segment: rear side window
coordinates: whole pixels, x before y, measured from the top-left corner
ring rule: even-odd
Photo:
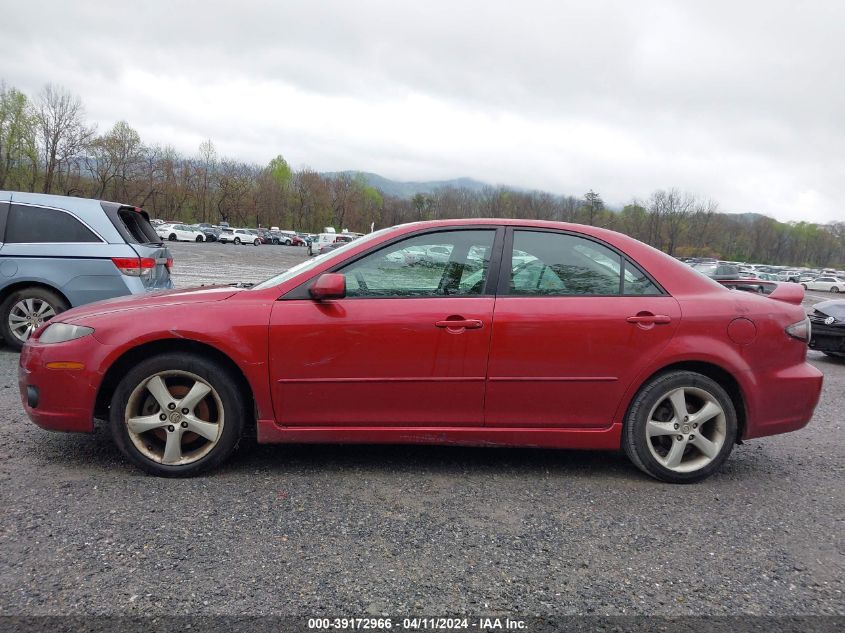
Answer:
[[[89,229],[72,215],[66,212],[48,208],[12,204],[8,216],[5,237],[5,243],[59,243],[102,242],[99,238]]]
[[[148,219],[145,212],[140,212],[132,208],[123,207],[118,212],[118,217],[121,222],[130,235],[133,241],[141,244],[161,241]]]

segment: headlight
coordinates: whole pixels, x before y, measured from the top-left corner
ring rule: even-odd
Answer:
[[[59,343],[74,340],[89,335],[95,330],[89,327],[58,322],[48,324],[42,334],[38,337],[38,341],[42,343]]]

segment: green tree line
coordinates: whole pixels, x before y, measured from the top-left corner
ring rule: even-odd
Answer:
[[[759,214],[734,215],[720,212],[715,202],[674,188],[658,189],[647,200],[634,200],[620,211],[609,209],[595,190],[578,197],[489,186],[483,189],[445,188],[408,199],[391,196],[370,186],[363,177],[346,174],[327,176],[308,168],[293,170],[281,154],[263,166],[219,155],[211,139],[201,143],[195,155],[184,155],[168,145],[146,144],[128,122],[122,121],[102,132],[87,120],[82,100],[62,87],[48,85],[33,97],[0,81],[0,190],[32,191],[108,199],[145,207],[154,217],[185,222],[221,222],[251,226],[275,226],[311,232],[330,226],[363,232],[408,221],[431,219],[486,217],[540,219],[591,224],[623,232],[676,256],[713,256],[725,259],[774,264],[845,267],[845,224],[783,223]]]

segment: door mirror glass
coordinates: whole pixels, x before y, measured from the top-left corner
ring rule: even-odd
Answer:
[[[317,300],[338,299],[346,297],[346,280],[345,275],[337,273],[324,273],[318,277],[310,289],[310,293],[313,298]]]

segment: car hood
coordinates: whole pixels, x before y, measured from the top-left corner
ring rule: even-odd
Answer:
[[[109,299],[74,308],[58,315],[55,319],[62,322],[81,324],[88,318],[129,311],[181,304],[213,302],[224,300],[244,289],[230,286],[211,286],[181,290],[171,290],[147,293],[142,295],[133,295]]]

